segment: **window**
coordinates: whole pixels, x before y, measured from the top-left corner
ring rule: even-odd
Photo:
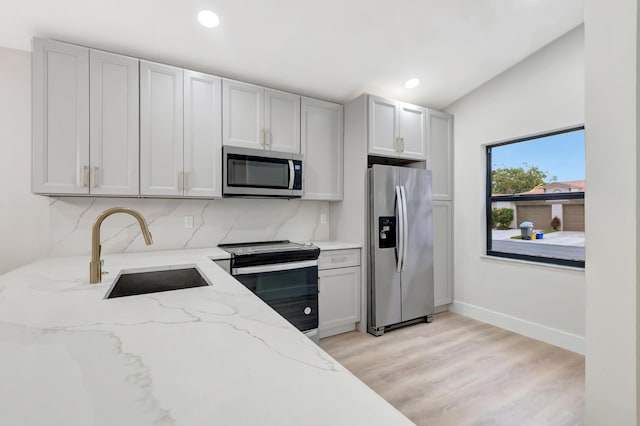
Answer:
[[[486,147],[487,168],[487,213],[487,255],[580,267],[585,267],[585,240],[584,205],[585,183],[584,150],[584,127],[580,126],[490,145]]]

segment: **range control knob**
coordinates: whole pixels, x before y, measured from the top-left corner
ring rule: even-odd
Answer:
[[[306,307],[304,310],[305,315],[309,315],[312,311],[313,310],[309,307]]]

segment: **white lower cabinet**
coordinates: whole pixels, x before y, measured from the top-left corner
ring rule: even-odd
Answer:
[[[319,333],[321,338],[355,330],[356,323],[360,321],[360,300],[361,278],[360,256],[359,249],[346,250],[322,251],[320,260],[319,284]],[[339,267],[345,265],[353,265],[353,259],[357,259],[357,266]]]

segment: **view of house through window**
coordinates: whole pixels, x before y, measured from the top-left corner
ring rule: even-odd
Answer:
[[[487,146],[487,254],[497,256],[575,266],[584,266],[585,254],[585,223],[584,200],[585,189],[584,128],[579,127],[533,137]]]

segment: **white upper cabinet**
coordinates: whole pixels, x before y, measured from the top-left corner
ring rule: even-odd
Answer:
[[[369,154],[388,157],[422,160],[426,160],[426,120],[427,110],[421,107],[385,98],[369,95],[368,105],[369,115]]]
[[[264,148],[264,88],[249,84],[224,79],[223,84],[223,144],[248,148]]]
[[[265,108],[264,112],[265,116],[265,137],[264,141],[267,148],[274,151],[300,153],[300,96],[269,89],[265,89]]]
[[[343,106],[323,101],[303,97],[301,101],[301,148],[304,159],[304,194],[303,199],[310,200],[343,200]]]
[[[427,168],[433,171],[433,199],[452,200],[453,184],[453,118],[451,115],[437,111],[429,110],[428,113],[429,128]]]
[[[175,67],[144,61],[140,61],[140,68],[140,178],[140,194],[145,195],[168,196],[179,196],[183,194],[184,182],[183,155],[183,70]]]
[[[138,195],[139,188],[139,60],[114,54],[91,50],[90,55],[90,149],[89,182],[91,194],[120,195]]]
[[[32,103],[33,113],[32,189],[35,193],[58,194],[89,194],[89,49],[48,40],[34,39],[33,62],[33,96]]]
[[[221,78],[185,70],[184,75],[184,195],[190,197],[221,197],[221,163],[222,130],[221,125]]]
[[[403,157],[426,160],[426,152],[427,139],[426,130],[427,111],[425,108],[403,103],[399,103],[399,133],[401,153]]]
[[[369,105],[369,154],[373,155],[390,156],[399,156],[398,146],[399,148],[398,137],[399,128],[398,121],[399,117],[398,110],[398,105],[396,101],[370,95],[368,103]]]
[[[228,145],[249,148],[266,149],[285,152],[300,153],[300,96],[277,91],[245,83],[223,79],[223,90],[222,112],[223,120],[223,145]]]

